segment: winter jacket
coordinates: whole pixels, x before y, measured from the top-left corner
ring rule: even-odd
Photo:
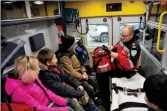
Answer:
[[[36,110],[39,111],[68,111],[68,107],[66,106],[67,104],[67,100],[59,96],[58,96],[45,87],[43,85],[39,79],[37,78],[36,80],[43,88],[48,95],[49,97],[48,99],[44,92],[36,83],[24,84],[23,83],[21,80],[13,79],[14,78],[9,78],[9,75],[6,80],[5,87],[6,93],[12,98],[12,102],[17,103],[21,103],[26,104],[30,106],[36,107]],[[52,102],[59,106],[61,107],[47,107],[49,103],[49,98],[50,98]]]
[[[78,79],[78,80],[82,80],[83,78],[82,73],[87,70],[83,67],[81,65],[78,59],[75,54],[76,53],[69,51],[71,52],[61,53],[61,57],[59,58],[59,62],[61,66],[66,71],[74,77]]]
[[[39,77],[41,81],[47,88],[51,90],[55,93],[61,96],[65,97],[76,98],[80,98],[84,95],[83,92],[80,92],[76,90],[78,86],[82,85],[81,84],[80,81],[79,81],[71,76],[65,72],[61,70],[57,67],[56,66],[48,69],[43,67],[42,69],[40,65],[41,71],[40,69]],[[66,83],[74,87],[75,88],[68,87],[66,84]],[[56,69],[58,70],[55,70]]]
[[[120,41],[115,45],[117,46],[113,46],[113,50],[114,48],[118,54],[117,58],[115,60],[114,58],[115,67],[125,71],[133,71],[137,68],[137,64],[139,59],[141,50],[139,45],[136,40],[133,40],[132,38],[132,40],[126,43],[124,43],[121,41]]]

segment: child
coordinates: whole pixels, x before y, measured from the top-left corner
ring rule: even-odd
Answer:
[[[62,37],[62,48],[59,52],[58,55],[58,59],[60,64],[62,68],[72,76],[79,80],[80,81],[84,88],[88,93],[90,97],[94,97],[95,96],[95,92],[97,92],[97,87],[98,87],[96,79],[91,76],[88,75],[86,70],[85,67],[82,66],[80,62],[76,56],[75,52],[76,46],[75,42],[75,38],[71,36],[65,35],[66,36]]]
[[[73,105],[74,103],[73,98],[82,99],[84,95],[83,90],[84,92],[84,88],[81,86],[81,82],[71,76],[61,69],[57,64],[57,59],[55,53],[49,49],[45,48],[46,49],[43,49],[39,52],[38,57],[39,61],[43,64],[40,71],[39,76],[40,79],[46,87],[47,87],[57,94],[61,96],[69,98],[69,102],[70,100]],[[87,105],[91,105],[88,110],[91,111],[95,111],[97,108],[92,100],[90,100]],[[75,100],[75,106],[73,106],[75,110],[80,111],[82,111],[83,110],[79,104],[78,101],[76,103],[76,99]]]
[[[161,73],[154,75],[150,76],[147,78],[146,79],[144,83],[144,90],[146,95],[145,96],[145,100],[149,107],[152,108],[157,111],[167,111],[167,75],[165,74],[159,74]]]
[[[8,74],[5,85],[5,89],[8,95],[12,97],[12,102],[26,104],[30,106],[36,107],[37,111],[73,111],[71,108],[67,106],[67,100],[59,96],[58,96],[45,87],[43,85],[38,78],[39,69],[38,64],[39,66],[38,61],[35,57],[31,56],[21,56],[23,57],[18,57],[15,61],[14,68],[14,72],[12,76],[12,74]]]

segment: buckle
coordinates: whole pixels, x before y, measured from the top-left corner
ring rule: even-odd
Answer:
[[[129,90],[125,87],[123,87],[123,91],[127,92]]]
[[[127,93],[128,96],[134,95],[132,96],[138,97],[138,94],[136,93]]]
[[[112,89],[115,89],[117,87],[116,84],[117,83],[112,83]]]
[[[118,89],[116,83],[113,83],[111,87],[112,87],[112,90],[113,88],[118,95]]]
[[[139,91],[137,92],[141,92],[141,88],[136,89]]]
[[[127,88],[127,92],[133,92],[133,90],[129,88]]]

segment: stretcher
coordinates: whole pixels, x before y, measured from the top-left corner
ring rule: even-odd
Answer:
[[[135,74],[135,75],[128,79],[124,77],[122,78],[111,78],[110,90],[112,97],[112,102],[110,110],[113,111],[147,111],[148,109],[148,108],[144,99],[145,94],[142,89],[144,84],[145,78],[138,73]]]

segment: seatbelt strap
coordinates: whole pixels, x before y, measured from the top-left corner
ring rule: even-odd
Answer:
[[[118,90],[128,92],[136,92],[141,93],[139,92],[144,92],[143,88],[132,89],[124,87],[117,86],[116,83],[113,83],[112,85],[112,89],[114,89],[117,94],[118,92]]]
[[[147,108],[149,107],[144,103],[130,102],[126,102],[121,104],[120,103],[119,108],[112,110],[115,111],[122,111],[124,109],[134,107]]]
[[[5,89],[2,83],[2,91],[4,95],[5,101],[9,110],[9,111],[13,111],[11,106],[7,98],[7,93],[6,95]]]
[[[35,82],[42,90],[47,98],[48,98],[49,102],[53,102],[52,101],[46,91],[39,83],[36,79]]]

